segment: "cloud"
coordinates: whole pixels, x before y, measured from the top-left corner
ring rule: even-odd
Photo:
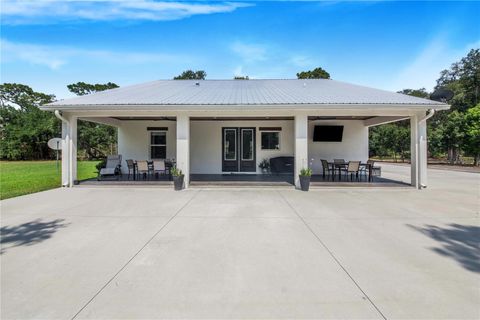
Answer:
[[[230,2],[216,2],[212,3],[204,2],[199,2],[193,3],[178,1],[132,0],[76,0],[72,1],[58,0],[1,0],[2,10],[2,23],[7,24],[35,24],[54,23],[64,21],[89,20],[94,21],[129,20],[148,20],[152,21],[175,20],[186,18],[195,15],[202,15],[232,12],[239,8],[247,7],[253,5],[252,3]]]
[[[440,73],[444,69],[448,69],[452,63],[458,61],[472,49],[480,47],[480,40],[473,43],[469,44],[463,48],[455,50],[447,47],[448,40],[438,37],[426,45],[417,55],[414,60],[404,67],[397,76],[389,85],[389,89],[397,91],[406,88],[410,88],[415,89],[424,87],[428,90],[432,90],[435,85]]]
[[[174,54],[151,53],[133,52],[125,52],[102,50],[87,50],[79,48],[64,46],[41,45],[33,44],[12,42],[5,39],[0,39],[1,55],[1,64],[20,61],[35,65],[45,66],[53,70],[57,70],[73,61],[77,61],[80,59],[87,59],[108,64],[118,64],[122,65],[127,64],[166,63],[179,62],[189,62],[192,60],[189,56]]]
[[[237,66],[233,71],[234,77],[242,77],[246,76],[243,70],[243,66],[239,65],[241,66]]]
[[[293,55],[288,61],[293,65],[297,67],[313,67],[316,63],[313,59],[307,56],[303,55]]]
[[[230,47],[231,50],[247,63],[262,61],[267,60],[267,49],[265,45],[259,44],[250,44],[238,41],[235,41]]]

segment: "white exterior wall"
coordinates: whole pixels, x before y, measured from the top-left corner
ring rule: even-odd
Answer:
[[[127,173],[127,166],[125,161],[128,159],[141,160],[151,160],[150,153],[150,131],[147,131],[147,127],[169,127],[166,132],[167,138],[167,158],[172,159],[176,158],[176,121],[122,121],[118,129],[118,153],[122,155],[122,172]]]
[[[323,120],[317,121],[309,121],[308,145],[309,155],[309,162],[313,158],[313,162],[311,165],[314,174],[322,174],[322,168],[320,160],[324,159],[328,161],[333,161],[334,158],[341,159],[366,162],[368,158],[369,149],[368,144],[368,129],[361,120],[342,120],[344,121],[335,120],[329,121]],[[342,142],[313,142],[313,133],[315,125],[343,125],[344,127]]]
[[[190,127],[190,174],[222,174],[222,127],[256,127],[256,151],[257,173],[262,173],[257,164],[263,159],[281,156],[294,156],[294,143],[293,120],[277,121],[199,121],[192,120]],[[258,127],[282,127],[280,134],[280,150],[261,150],[261,135]]]
[[[262,159],[280,156],[295,156],[295,136],[293,120],[271,121],[205,121],[191,120],[190,125],[190,174],[222,174],[222,127],[256,127],[256,159],[257,165]],[[352,120],[342,121],[335,120],[329,121],[308,121],[308,160],[314,159],[311,166],[315,174],[322,173],[320,159],[331,161],[335,158],[343,158],[347,160],[358,160],[365,162],[368,158],[368,128],[364,126],[363,121]],[[123,121],[118,129],[118,150],[122,157],[122,171],[126,171],[125,159],[150,160],[150,131],[147,131],[147,127],[168,127],[167,136],[167,158],[176,159],[176,121]],[[343,142],[313,142],[313,131],[315,125],[344,125]],[[258,127],[281,127],[280,136],[280,150],[261,150],[261,132]],[[262,171],[257,167],[257,174]]]

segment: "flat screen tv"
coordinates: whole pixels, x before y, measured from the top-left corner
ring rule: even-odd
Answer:
[[[341,142],[343,137],[343,132],[344,126],[322,125],[318,125],[314,127],[313,141],[316,142]]]

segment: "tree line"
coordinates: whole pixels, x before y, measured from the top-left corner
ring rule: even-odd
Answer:
[[[441,71],[434,90],[445,89],[452,91],[453,96],[447,103],[451,105],[451,110],[436,113],[428,122],[428,151],[431,158],[444,159],[450,163],[455,164],[467,162],[464,157],[471,157],[474,165],[478,165],[480,160],[480,56],[480,49],[472,49],[466,56],[451,65],[449,69]],[[370,128],[370,156],[398,159],[403,161],[410,158],[410,133],[409,120]],[[398,92],[405,94],[428,99],[432,93],[422,89],[405,89]]]
[[[448,102],[451,106],[450,110],[437,113],[428,123],[429,156],[436,158],[444,158],[453,163],[461,162],[463,156],[471,156],[477,166],[480,160],[480,49],[473,49],[461,60],[452,64],[449,69],[441,71],[435,89],[445,88],[453,92],[453,98]],[[41,111],[38,106],[55,101],[55,96],[35,91],[25,84],[4,83],[0,85],[0,159],[9,160],[29,160],[52,159],[55,155],[47,146],[47,142],[50,138],[59,136],[61,131],[61,123],[52,113]],[[403,121],[370,128],[370,156],[403,160],[410,158],[410,134],[409,121]],[[78,120],[78,149],[80,158],[89,159],[99,159],[116,152],[117,130],[110,126]],[[105,84],[89,84],[82,81],[67,85],[69,91],[80,96],[118,87],[116,83],[109,82]],[[330,74],[321,67],[297,73],[298,79],[330,79]],[[206,79],[207,73],[203,70],[185,70],[173,80],[182,80],[186,79],[201,80]],[[422,89],[403,89],[400,93],[428,99],[432,93]],[[240,80],[249,80],[248,75],[234,78]]]

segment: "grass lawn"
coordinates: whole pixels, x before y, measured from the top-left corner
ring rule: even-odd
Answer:
[[[61,182],[61,163],[59,163],[59,169],[57,172],[56,161],[0,161],[0,199],[4,199],[59,187]],[[95,166],[99,161],[78,161],[77,174],[78,180],[82,180],[98,176]]]

